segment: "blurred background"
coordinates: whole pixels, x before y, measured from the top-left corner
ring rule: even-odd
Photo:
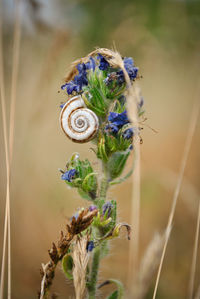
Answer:
[[[198,91],[200,59],[200,0],[146,0],[140,1],[132,0],[64,0],[21,0],[20,5],[22,16],[21,27],[22,31],[20,51],[13,158],[11,169],[12,263],[13,299],[36,298],[40,285],[40,264],[49,260],[48,251],[52,242],[58,240],[60,230],[64,229],[66,221],[76,212],[77,208],[87,205],[78,195],[75,190],[70,190],[60,178],[59,168],[63,168],[73,152],[79,152],[82,158],[89,157],[95,168],[96,162],[95,157],[90,149],[90,144],[78,145],[69,141],[60,129],[59,122],[60,103],[65,101],[65,95],[59,91],[65,74],[71,62],[93,50],[96,46],[111,48],[114,44],[123,56],[132,56],[143,78],[139,82],[145,101],[146,123],[159,133],[155,133],[145,125],[142,133],[143,143],[141,147],[141,207],[140,230],[140,258],[156,232],[161,232],[166,226],[176,182],[193,103]],[[198,122],[187,165],[175,216],[173,229],[163,267],[157,298],[172,299],[186,298],[188,288],[200,188],[199,184],[200,170],[200,126]],[[103,261],[100,273],[100,281],[110,278],[120,279],[127,287],[128,269],[128,251],[129,245],[123,233],[120,239],[112,241],[111,254]],[[3,15],[4,61],[6,88],[6,106],[8,119],[10,106],[10,88],[12,65],[14,10],[13,0],[3,0]],[[110,190],[109,197],[118,200],[118,219],[130,223],[130,212],[132,181],[130,180]],[[2,242],[6,187],[6,174],[2,124],[1,119],[0,140],[0,245],[0,256],[2,256]],[[62,298],[73,298],[74,292],[72,283],[66,280],[58,266],[53,290]],[[196,268],[195,292],[199,284],[200,267]],[[146,298],[152,298],[152,292],[155,282],[154,278]],[[106,288],[98,295],[103,299],[110,289]],[[130,161],[127,170],[132,166]],[[200,259],[198,254],[198,267]]]

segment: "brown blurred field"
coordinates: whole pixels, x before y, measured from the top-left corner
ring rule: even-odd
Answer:
[[[95,163],[95,157],[90,149],[90,144],[78,145],[69,141],[59,129],[59,103],[65,100],[65,95],[58,92],[66,71],[71,61],[83,56],[96,46],[111,48],[114,41],[121,54],[125,56],[133,56],[143,78],[139,81],[145,101],[145,107],[148,125],[157,130],[157,134],[145,126],[142,133],[143,143],[141,147],[141,197],[140,238],[140,258],[155,232],[161,232],[166,226],[179,168],[193,103],[198,91],[200,59],[200,1],[192,1],[189,6],[188,1],[145,1],[141,3],[134,1],[93,1],[58,1],[54,8],[60,22],[50,24],[44,20],[49,19],[53,22],[49,14],[51,0],[42,7],[45,15],[45,7],[49,5],[46,19],[37,19],[34,9],[28,17],[32,18],[34,30],[27,30],[27,23],[23,20],[18,82],[13,161],[11,169],[12,260],[12,269],[13,299],[36,298],[40,283],[39,269],[42,262],[48,262],[48,250],[52,242],[58,239],[60,230],[64,228],[66,221],[78,208],[88,204],[80,199],[76,191],[68,189],[60,179],[59,168],[64,168],[65,164],[72,153],[79,152],[82,157],[89,157]],[[178,299],[187,297],[200,187],[199,183],[200,171],[200,123],[198,122],[189,157],[178,203],[172,232],[163,267],[157,298],[165,299]],[[123,233],[120,239],[112,241],[111,253],[104,261],[101,268],[100,279],[115,278],[121,279],[127,285],[128,253],[128,244]],[[10,109],[10,79],[12,67],[12,36],[13,24],[4,17],[4,48],[6,87],[7,117]],[[119,219],[130,223],[131,179],[109,191],[109,198],[114,198],[118,200]],[[6,184],[5,154],[3,140],[3,132],[1,128],[0,133],[0,154],[1,158],[0,187],[1,192],[0,205],[0,257],[2,248]],[[66,280],[58,268],[53,290],[59,294],[59,298],[74,298],[73,284]],[[199,253],[194,291],[200,283]],[[146,298],[152,298],[154,281]],[[108,286],[100,295],[102,299],[108,291]],[[3,7],[12,12],[12,7]]]

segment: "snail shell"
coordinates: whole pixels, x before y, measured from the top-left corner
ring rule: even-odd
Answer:
[[[81,96],[80,95],[72,97],[68,102],[67,100],[67,102],[62,109],[60,117],[61,126],[64,132],[67,136],[69,138],[75,142],[82,143],[87,142],[93,138],[97,132],[99,127],[99,123],[98,118],[95,113],[91,110],[87,108]]]

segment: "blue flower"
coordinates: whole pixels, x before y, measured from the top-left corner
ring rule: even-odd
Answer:
[[[66,89],[67,92],[70,96],[73,92],[77,93],[79,93],[82,91],[82,87],[86,85],[88,85],[87,74],[87,69],[89,69],[89,66],[85,66],[87,65],[83,63],[79,63],[76,67],[78,71],[78,73],[74,78],[73,80],[61,86],[61,89]]]
[[[113,208],[113,204],[111,202],[107,202],[103,205],[102,210],[103,215],[107,214],[105,215],[109,218],[111,214]]]
[[[80,86],[73,83],[75,82],[71,81],[70,82],[63,85],[61,87],[62,90],[66,89],[68,94],[70,95],[71,94],[74,92],[80,92]]]
[[[95,246],[94,247],[94,242],[93,241],[89,241],[87,244],[87,248],[86,246],[87,252],[91,252],[93,250]]]
[[[108,119],[112,124],[118,126],[116,127],[120,128],[124,125],[128,123],[129,123],[128,117],[127,115],[127,111],[125,110],[124,112],[120,113],[110,112],[108,118]]]
[[[114,124],[111,123],[111,124],[106,125],[105,130],[110,132],[114,134],[117,134],[119,130],[118,126]]]
[[[99,59],[100,60],[99,69],[103,71],[103,70],[107,70],[109,66],[109,64],[107,60],[100,54],[98,54],[97,59]]]
[[[68,182],[72,182],[71,181],[77,173],[76,169],[71,169],[67,171],[63,174],[62,173],[61,179],[63,180],[67,180]]]
[[[130,129],[125,130],[122,135],[123,138],[129,140],[127,139],[131,139],[133,137],[134,133],[132,128],[128,128]]]
[[[96,66],[95,61],[93,57],[90,57],[90,60],[84,65],[86,65],[86,69],[88,70],[92,69],[94,71]]]
[[[132,58],[131,57],[127,57],[125,58],[124,59],[124,66],[129,76],[130,80],[134,80],[137,76],[138,70],[138,68],[134,66],[134,62]],[[124,83],[125,81],[124,75],[122,70],[121,70],[117,72],[118,82],[120,84]]]

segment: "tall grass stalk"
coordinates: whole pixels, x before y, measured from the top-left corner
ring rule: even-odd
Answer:
[[[129,260],[128,279],[129,293],[131,294],[133,290],[132,290],[134,275],[136,271],[137,263],[138,259],[139,243],[139,234],[140,212],[140,146],[140,142],[139,138],[136,138],[133,146],[135,150],[134,165],[135,169],[134,168],[133,182],[132,180],[133,186],[132,192],[131,211],[131,228],[133,226],[134,236],[131,240],[129,250]],[[131,122],[137,131],[139,128],[137,108],[137,104],[139,101],[140,91],[139,87],[135,84],[135,86],[132,85],[128,74],[124,66],[124,64],[120,54],[119,54],[115,48],[115,61],[120,67],[123,71],[126,83],[127,83],[127,93],[126,97],[127,101],[127,108],[128,116]]]
[[[134,233],[134,237],[131,239],[129,249],[129,259],[128,266],[129,264],[128,275],[128,285],[130,289],[130,295],[133,291],[133,280],[137,271],[138,260],[139,244],[139,238],[140,216],[140,142],[139,137],[136,138],[134,143],[135,155],[133,162],[135,167],[133,176],[132,177],[132,187],[131,210],[131,221],[130,223]],[[139,125],[137,115],[137,104],[139,101],[139,92],[140,92],[139,88],[135,83],[135,87],[131,86],[129,88],[127,99],[128,105],[129,117],[136,128],[138,129]]]
[[[196,270],[197,256],[198,246],[198,242],[200,226],[200,201],[199,199],[199,204],[198,208],[197,219],[196,229],[195,236],[194,246],[193,253],[191,269],[190,279],[189,284],[189,293],[188,298],[191,299],[193,298],[194,288],[195,274]]]
[[[20,41],[21,32],[20,19],[20,0],[15,0],[15,18],[13,42],[13,52],[12,69],[11,90],[10,109],[9,132],[9,142],[8,144],[7,131],[6,115],[5,100],[5,94],[3,70],[3,46],[2,23],[1,26],[1,44],[0,48],[1,56],[0,60],[1,68],[1,85],[2,113],[4,136],[4,140],[6,156],[6,164],[7,180],[6,197],[5,220],[4,228],[3,249],[2,263],[1,276],[1,286],[0,290],[1,298],[3,298],[4,284],[5,263],[6,243],[8,233],[8,299],[11,298],[11,235],[10,202],[10,170],[12,159],[13,152],[13,148],[15,116],[16,92],[17,87],[18,67],[19,63]]]
[[[137,273],[137,277],[134,281],[133,298],[136,299],[140,299],[145,298],[145,296],[149,289],[153,278],[157,268],[160,262],[160,259],[162,252],[163,247],[165,240],[168,236],[170,233],[171,229],[170,227],[170,231],[166,231],[165,230],[163,234],[156,234],[148,245],[148,246],[143,256],[142,261],[141,261],[139,270]]]
[[[166,230],[168,230],[172,225],[174,217],[177,201],[179,195],[182,182],[185,169],[189,153],[191,146],[192,140],[195,130],[198,118],[200,105],[199,94],[197,94],[193,107],[189,126],[183,154],[181,163],[179,173],[177,184],[174,192],[171,209],[170,213]],[[157,290],[161,273],[163,263],[167,246],[169,240],[170,234],[169,234],[165,241],[160,262],[156,279],[156,281],[153,295],[153,299],[155,299],[156,298]]]
[[[11,89],[11,93],[10,104],[11,102],[10,110],[9,131],[9,145],[10,163],[10,165],[12,161],[13,149],[14,134],[15,118],[15,111],[16,101],[17,87],[17,83],[19,64],[20,47],[21,31],[21,20],[20,5],[20,1],[22,0],[15,0],[15,23],[14,28],[13,45],[13,49],[12,68]]]
[[[3,58],[3,39],[2,22],[2,18],[0,18],[0,86],[1,98],[2,114],[3,130],[3,134],[5,151],[6,173],[6,193],[5,216],[4,224],[3,245],[2,259],[1,272],[0,295],[0,299],[3,299],[4,290],[5,270],[6,249],[7,235],[9,229],[10,231],[10,176],[9,153],[8,145],[7,130],[6,111],[5,96],[5,86],[4,81]],[[8,265],[8,298],[10,298],[11,288],[11,273],[10,262]],[[10,249],[8,246],[8,260],[10,260]],[[10,232],[7,237],[10,238]],[[2,1],[1,3],[1,8],[2,6]]]

